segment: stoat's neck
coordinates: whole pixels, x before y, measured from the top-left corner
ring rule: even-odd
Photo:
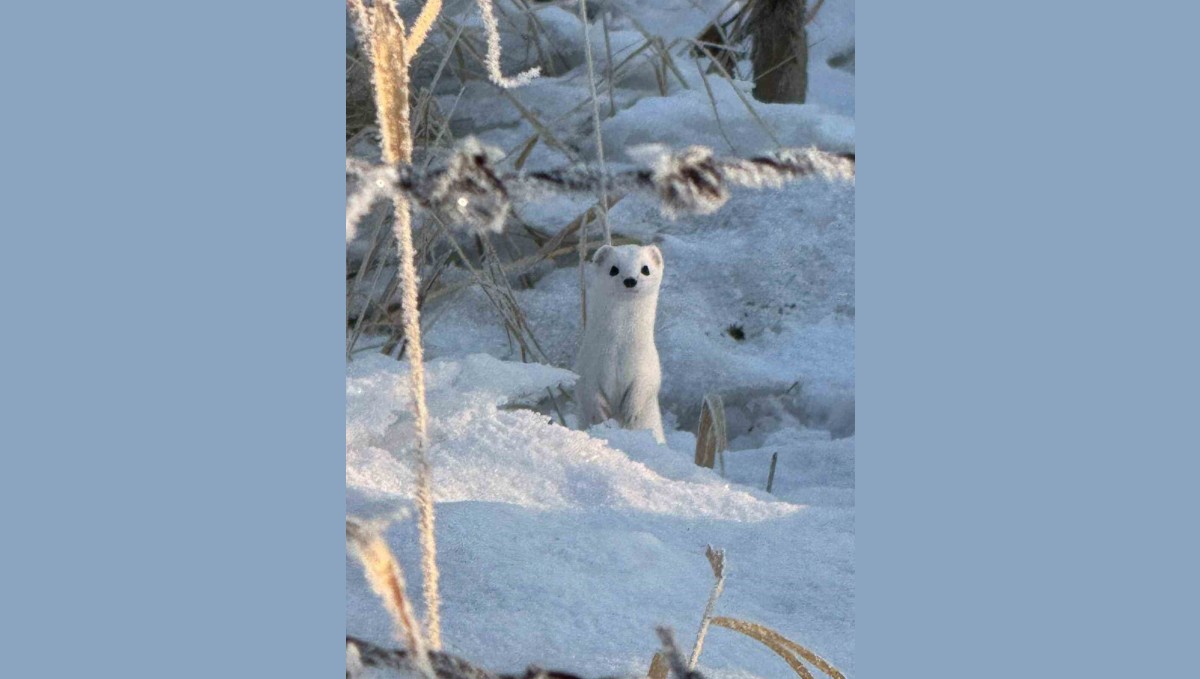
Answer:
[[[609,341],[620,344],[635,343],[645,341],[653,342],[657,300],[657,294],[636,297],[631,299],[615,299],[600,295],[592,295],[588,296],[587,321],[587,334],[594,337],[601,334]]]

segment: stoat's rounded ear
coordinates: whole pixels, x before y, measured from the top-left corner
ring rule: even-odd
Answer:
[[[592,262],[598,265],[603,265],[612,254],[614,249],[612,245],[605,244],[598,248],[593,255]]]
[[[663,257],[659,248],[654,245],[648,245],[643,248],[649,255],[651,259],[659,268],[663,268]]]

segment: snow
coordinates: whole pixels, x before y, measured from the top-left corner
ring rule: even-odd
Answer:
[[[669,624],[687,653],[713,582],[704,546],[725,548],[728,578],[715,612],[764,624],[824,656],[849,677],[854,677],[854,346],[854,186],[813,181],[766,191],[738,191],[713,215],[669,220],[648,197],[626,196],[608,213],[614,236],[658,244],[666,262],[655,329],[663,376],[661,399],[668,445],[657,445],[649,434],[599,426],[584,432],[560,424],[559,412],[573,425],[572,366],[579,337],[579,275],[573,255],[537,265],[511,294],[546,356],[526,364],[487,295],[475,284],[429,301],[423,320],[446,649],[496,671],[522,671],[531,663],[590,676],[644,674],[658,645],[654,627]],[[670,49],[685,83],[668,73],[666,97],[660,91],[653,50],[646,50],[621,67],[610,111],[604,31],[596,13],[611,8],[608,26],[614,62],[619,63],[647,40],[638,26],[666,42],[694,37],[727,3],[722,0],[589,0],[606,158],[612,170],[630,167],[638,144],[708,145],[719,155],[750,155],[783,145],[854,151],[853,0],[826,0],[810,28],[809,102],[803,105],[762,104],[749,97],[750,84],[708,74],[712,97],[683,42]],[[347,513],[394,519],[385,537],[403,564],[419,612],[421,581],[415,521],[411,519],[413,426],[404,363],[363,350],[347,366]],[[529,4],[554,69],[529,85],[509,92],[568,148],[567,154],[540,139],[525,161],[528,170],[595,158],[578,6],[564,2]],[[447,72],[433,91],[438,110],[448,115],[454,140],[471,134],[508,154],[499,167],[508,169],[537,130],[495,86],[478,79],[461,84]],[[712,678],[792,676],[790,668],[767,648],[733,631],[713,627],[705,644],[699,668]],[[724,473],[694,466],[695,427],[702,398],[712,391],[725,398],[730,450],[724,454]],[[347,557],[347,633],[394,647],[390,620]],[[507,76],[540,64],[525,11],[510,0],[496,1]],[[591,197],[549,196],[513,206],[520,221],[553,235],[596,201]],[[436,70],[449,37],[435,30],[417,60],[417,81]],[[474,2],[447,2],[446,14],[482,36]],[[350,256],[360,256],[382,210],[375,210],[348,245]],[[456,264],[440,275],[443,286],[473,280]],[[359,139],[353,154],[378,157],[369,139]],[[764,492],[771,458],[779,454],[772,493]],[[416,15],[416,3],[404,3],[405,16]],[[829,65],[849,54],[849,67]]]
[[[762,622],[816,650],[846,672],[853,670],[853,441],[782,428],[760,448],[726,453],[727,478],[692,464],[689,451],[695,440],[685,432],[671,436],[671,448],[655,444],[648,433],[598,427],[587,433],[570,430],[531,410],[510,408],[548,387],[570,384],[574,376],[562,370],[474,355],[458,360],[437,359],[428,365],[432,452],[447,650],[499,671],[518,671],[531,662],[592,675],[645,672],[656,645],[654,626],[671,624],[689,645],[713,580],[703,553],[706,543],[726,549],[729,577],[717,613]],[[412,435],[411,419],[404,408],[406,366],[378,355],[353,362],[347,381],[347,469],[348,513],[377,519],[407,505],[412,486],[411,468],[403,456]],[[713,676],[777,676],[786,666],[768,650],[725,630],[713,629],[700,666]],[[348,632],[381,643],[389,643],[390,622],[354,563],[348,561]],[[419,598],[419,556],[414,522],[401,520],[386,535],[405,568],[411,594]],[[770,451],[780,453],[773,495],[763,491]],[[401,410],[389,416],[388,401]]]
[[[781,393],[799,381],[804,397],[795,404],[806,407],[817,420],[852,407],[854,374],[853,281],[853,188],[813,183],[762,193],[737,193],[723,209],[712,215],[671,222],[661,216],[655,203],[635,197],[625,199],[609,213],[616,232],[649,240],[657,239],[666,261],[655,333],[663,371],[662,404],[690,424],[706,391],[743,394]],[[533,289],[514,292],[542,347],[556,365],[571,366],[578,341],[578,272],[571,267],[548,272]],[[426,350],[433,357],[483,350],[513,358],[502,326],[477,322],[497,314],[484,294],[475,288],[456,299],[452,308],[442,309],[427,335]],[[732,325],[740,328],[745,338],[739,341],[728,333]],[[853,427],[842,419],[831,427]]]

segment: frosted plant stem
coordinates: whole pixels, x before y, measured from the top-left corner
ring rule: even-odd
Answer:
[[[594,128],[596,140],[597,158],[601,172],[600,190],[601,198],[600,204],[602,222],[606,244],[611,245],[612,240],[608,217],[607,175],[601,131],[598,99],[594,71],[594,64],[590,40],[589,25],[587,14],[587,0],[579,0],[580,18],[583,28],[583,33]]]
[[[414,25],[405,42],[405,60],[410,63],[427,37],[442,8],[442,0],[426,0]]]
[[[393,189],[391,194],[395,211],[394,232],[399,253],[402,289],[403,327],[410,368],[409,388],[415,417],[416,440],[415,469],[419,535],[422,554],[423,594],[426,605],[426,643],[431,650],[441,650],[439,576],[437,565],[431,466],[428,457],[427,413],[417,280],[411,218],[411,206],[407,195]],[[391,166],[411,165],[412,145],[409,115],[409,67],[404,24],[392,3],[374,3],[371,36],[374,83],[378,122],[382,136],[383,161]]]
[[[432,470],[428,455],[427,411],[423,362],[423,351],[417,295],[418,286],[411,223],[411,207],[407,199],[397,193],[395,197],[396,216],[396,237],[400,251],[402,287],[403,324],[410,367],[410,393],[414,406],[417,450],[416,461],[416,498],[419,532],[422,555],[423,592],[426,603],[426,630],[429,646],[434,650],[441,650],[440,619],[439,572],[436,561],[436,543],[434,531],[434,504],[432,494]]]
[[[485,63],[490,79],[499,86],[505,89],[509,89],[525,85],[540,75],[540,67],[535,67],[523,72],[512,78],[505,77],[501,70],[501,48],[498,24],[492,0],[477,0],[480,10],[486,36],[487,48]]]
[[[703,645],[715,608],[716,603],[723,591],[725,580],[724,565],[724,551],[714,549],[710,544],[706,549],[706,554],[711,566],[716,580],[706,605],[693,649],[687,668],[690,671],[695,669],[702,651]]]
[[[713,614],[717,600],[723,591],[724,581],[723,575],[714,585],[713,589],[710,594],[697,635],[690,660],[688,666],[689,670],[694,670],[697,666],[704,642]]]

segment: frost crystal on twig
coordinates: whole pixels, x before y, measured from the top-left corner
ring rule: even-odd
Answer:
[[[346,215],[346,242],[353,240],[357,235],[358,224],[378,201],[390,193],[397,181],[397,170],[391,166],[381,165],[375,166],[358,159],[347,158],[346,177],[356,179],[356,188],[347,198]]]
[[[491,168],[491,163],[502,156],[497,149],[485,147],[473,138],[468,138],[461,145],[450,161],[445,172],[434,181],[428,200],[430,206],[446,218],[449,223],[465,224],[475,229],[501,232],[510,207],[508,194],[504,186]]]
[[[513,196],[524,197],[539,193],[594,193],[603,183],[611,192],[637,192],[656,196],[662,212],[671,219],[686,214],[711,214],[726,203],[733,187],[753,189],[777,188],[788,182],[809,178],[853,182],[855,175],[855,157],[851,154],[834,154],[814,148],[785,149],[752,158],[716,158],[709,147],[693,146],[674,153],[661,149],[643,159],[648,169],[611,173],[584,165],[533,172],[497,172],[492,165],[499,153],[468,137],[443,169],[419,170],[408,164],[393,168],[347,159],[347,174],[358,179],[358,189],[347,200],[347,235],[376,200],[395,192],[446,218],[449,223],[471,230],[502,231]]]

